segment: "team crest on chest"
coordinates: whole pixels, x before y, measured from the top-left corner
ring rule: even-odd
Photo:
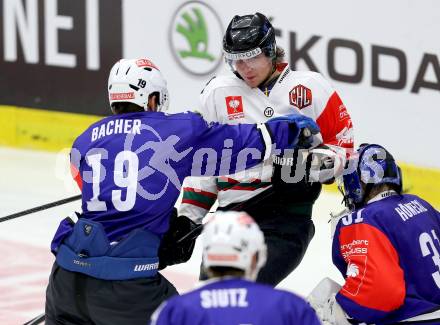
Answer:
[[[289,93],[289,98],[290,104],[295,106],[300,110],[309,106],[312,104],[312,91],[308,88],[300,84],[296,86],[292,88],[292,89]]]
[[[244,117],[243,104],[242,100],[242,96],[228,96],[224,99],[226,100],[226,105],[228,117],[229,120],[239,119]]]

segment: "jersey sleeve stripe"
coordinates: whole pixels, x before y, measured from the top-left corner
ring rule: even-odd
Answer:
[[[71,173],[73,178],[77,184],[80,190],[82,190],[82,179],[79,171],[75,165],[71,164],[70,167]]]
[[[182,204],[187,204],[194,205],[194,206],[208,210],[212,207],[211,206],[202,202],[196,200],[188,199],[183,198],[182,200]]]
[[[188,201],[196,201],[203,205],[204,205],[208,206],[208,210],[215,202],[216,198],[216,196],[212,197],[206,196],[201,193],[188,191],[183,192],[183,201],[181,202]]]
[[[269,182],[263,182],[259,179],[258,179],[251,182],[245,182],[241,183],[236,181],[234,182],[217,181],[217,187],[219,191],[236,190],[241,190],[252,191],[270,186],[272,184]]]
[[[183,188],[184,192],[192,192],[197,193],[206,197],[215,199],[217,198],[217,194],[206,191],[201,190],[196,188],[186,187]]]

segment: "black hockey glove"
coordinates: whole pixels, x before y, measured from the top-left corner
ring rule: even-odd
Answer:
[[[202,228],[186,216],[177,216],[177,210],[174,208],[170,221],[169,231],[167,231],[162,239],[159,251],[159,270],[171,265],[187,262],[190,258],[194,249],[196,239],[201,232]],[[191,232],[191,235],[181,240],[184,237]]]

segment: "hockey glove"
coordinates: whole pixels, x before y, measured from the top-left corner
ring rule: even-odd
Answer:
[[[326,302],[322,308],[322,309],[316,311],[317,315],[321,319],[323,324],[327,325],[350,325],[351,323],[347,320],[347,316],[341,307],[336,300],[334,293]]]
[[[290,141],[292,148],[302,148],[306,149],[315,147],[321,143],[322,143],[322,137],[320,134],[320,129],[316,122],[312,119],[304,115],[300,114],[288,114],[288,115],[272,118],[267,122],[278,121],[284,121],[289,123],[290,128],[291,132],[291,136]]]
[[[170,221],[169,230],[167,231],[162,239],[158,254],[159,256],[159,270],[163,269],[168,266],[187,262],[190,258],[194,249],[197,236],[201,234],[201,226],[198,231],[194,231],[198,226],[197,224],[185,216],[177,216],[177,210],[174,208]],[[179,240],[182,238],[190,232],[193,234],[183,240]]]
[[[321,321],[323,325],[350,325],[350,322],[347,320],[347,316],[340,305],[337,302],[335,297],[338,292],[341,288],[341,286],[330,278],[324,278],[312,291],[306,299],[311,306],[315,311],[318,317]]]
[[[345,150],[334,146],[321,145],[310,150],[307,157],[307,165],[309,169],[308,174],[308,178],[309,182],[318,182],[324,184],[332,184],[336,178],[341,176],[344,168],[346,159],[345,158],[346,155]]]

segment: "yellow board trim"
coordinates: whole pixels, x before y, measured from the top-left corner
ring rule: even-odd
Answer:
[[[53,151],[58,151],[64,148],[70,148],[74,140],[88,127],[102,117],[90,115],[78,114],[27,108],[12,106],[4,106],[0,105],[0,145],[31,149]]]
[[[70,148],[76,137],[80,134],[88,127],[102,117],[98,116],[25,108],[12,106],[0,106],[0,145],[32,149],[51,151],[58,151],[64,148]],[[399,163],[403,173],[404,185],[405,191],[420,196],[429,202],[438,209],[440,209],[440,169],[428,168],[424,168],[409,164]],[[335,185],[325,186],[325,190],[334,191],[338,191]]]
[[[414,194],[421,197],[439,210],[440,208],[440,169],[430,168],[424,168],[410,164],[398,162],[398,164],[402,170],[404,189],[404,193]],[[324,189],[331,192],[339,192],[336,185],[332,184],[333,185],[326,185]]]

